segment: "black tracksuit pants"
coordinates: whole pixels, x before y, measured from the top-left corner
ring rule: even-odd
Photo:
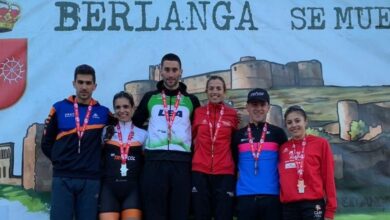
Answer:
[[[191,190],[191,177],[190,162],[167,161],[159,160],[154,161],[150,160],[145,162],[141,186],[144,220],[184,220],[188,219],[189,214]]]
[[[237,197],[237,220],[282,220],[282,206],[279,200],[279,195],[243,195]]]
[[[303,201],[288,203],[283,204],[283,220],[322,220],[324,219],[325,209],[325,204],[324,200],[312,200],[308,201]]]
[[[232,220],[233,216],[233,203],[234,199],[235,179],[234,175],[218,175],[206,174],[198,172],[192,172],[192,204],[195,220],[211,220],[214,215],[214,220]]]

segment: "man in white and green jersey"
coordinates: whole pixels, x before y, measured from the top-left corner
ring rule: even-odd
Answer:
[[[194,110],[201,105],[196,96],[187,93],[186,89],[186,85],[180,82],[182,71],[180,58],[176,55],[171,53],[166,55],[161,59],[160,71],[162,79],[157,85],[157,90],[148,92],[143,97],[134,115],[132,120],[135,126],[141,127],[148,119],[148,137],[145,143],[145,162],[142,182],[142,193],[144,216],[146,220],[182,220],[188,218],[191,189],[191,144],[192,140],[191,129],[191,123]]]

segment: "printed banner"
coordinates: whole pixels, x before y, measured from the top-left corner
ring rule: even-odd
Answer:
[[[179,55],[182,60],[183,73],[181,81],[186,84],[189,92],[198,96],[202,104],[206,103],[205,84],[210,75],[219,75],[226,81],[227,89],[226,102],[242,114],[242,127],[247,122],[246,95],[253,88],[260,87],[269,90],[272,106],[266,121],[285,128],[283,114],[290,105],[300,105],[307,111],[309,118],[308,132],[324,137],[330,142],[335,162],[338,208],[336,219],[360,219],[353,213],[364,213],[373,218],[386,220],[390,214],[390,172],[390,77],[388,73],[390,68],[390,1],[386,0],[326,0],[298,0],[294,1],[276,0],[217,0],[213,1],[137,0],[118,1],[114,0],[81,1],[73,0],[39,0],[31,1],[13,0],[0,0],[0,121],[3,126],[0,130],[0,211],[3,219],[49,219],[51,176],[51,163],[43,154],[40,147],[44,121],[54,103],[75,93],[73,85],[75,67],[81,64],[89,64],[95,68],[97,88],[93,94],[95,99],[112,110],[112,96],[119,91],[126,90],[133,95],[137,104],[145,92],[152,90],[160,79],[159,65],[162,55],[172,52]]]

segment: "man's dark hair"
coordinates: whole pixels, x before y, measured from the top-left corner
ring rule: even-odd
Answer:
[[[74,81],[75,79],[76,81],[77,75],[81,74],[79,75],[91,75],[93,80],[93,83],[97,82],[96,81],[95,71],[94,68],[86,64],[82,64],[82,65],[77,66],[74,73]]]
[[[160,62],[161,67],[163,66],[163,62],[168,60],[169,61],[177,61],[179,64],[180,69],[181,67],[181,61],[178,55],[171,53],[167,53],[169,54],[164,55],[161,60],[161,64]]]

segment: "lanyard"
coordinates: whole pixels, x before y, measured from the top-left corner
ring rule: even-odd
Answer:
[[[298,180],[302,180],[303,178],[304,169],[303,171],[304,166],[305,150],[306,144],[307,146],[306,137],[304,137],[302,143],[302,147],[301,152],[297,152],[295,143],[292,140],[293,144],[292,146],[293,152],[293,158],[297,168]]]
[[[251,129],[250,124],[248,124],[247,129],[249,144],[250,142],[252,156],[255,162],[254,167],[255,175],[257,175],[258,165],[258,160],[260,156],[261,151],[265,141],[265,137],[267,132],[267,123],[264,123],[261,136],[260,142],[261,143],[257,144],[257,148],[255,150],[253,137]]]
[[[164,112],[165,116],[168,126],[168,140],[171,140],[172,127],[178,108],[180,103],[181,97],[181,95],[180,90],[178,93],[176,97],[176,100],[174,106],[174,110],[172,113],[171,117],[169,117],[169,115],[168,110],[166,97],[165,92],[166,91],[162,90],[162,96]]]
[[[117,129],[119,142],[120,146],[121,160],[121,165],[126,164],[126,162],[128,155],[132,138],[134,137],[134,125],[131,123],[130,131],[128,135],[127,141],[124,143],[123,144],[122,133],[119,122],[116,127]]]
[[[207,105],[207,113],[206,111],[209,127],[210,132],[210,136],[212,143],[212,145],[213,147],[216,140],[217,135],[221,126],[221,121],[224,114],[224,106],[223,104],[220,110],[219,117],[216,124],[216,127],[214,135],[213,134],[213,125],[210,118],[210,114],[209,105]]]
[[[208,121],[210,134],[211,144],[211,152],[212,162],[214,158],[214,146],[219,130],[221,126],[221,121],[224,114],[224,105],[222,104],[220,111],[218,120],[217,121],[214,136],[213,133],[213,125],[210,118],[210,110],[209,108],[210,102],[207,106],[207,113],[206,111]],[[213,162],[212,163],[213,165]]]
[[[84,119],[83,126],[81,129],[80,122],[79,111],[79,107],[77,102],[77,98],[75,98],[73,104],[74,108],[75,118],[76,127],[78,138],[78,153],[80,153],[81,141],[89,121],[90,115],[92,110],[92,106],[93,100],[91,99],[89,104],[85,118]]]

